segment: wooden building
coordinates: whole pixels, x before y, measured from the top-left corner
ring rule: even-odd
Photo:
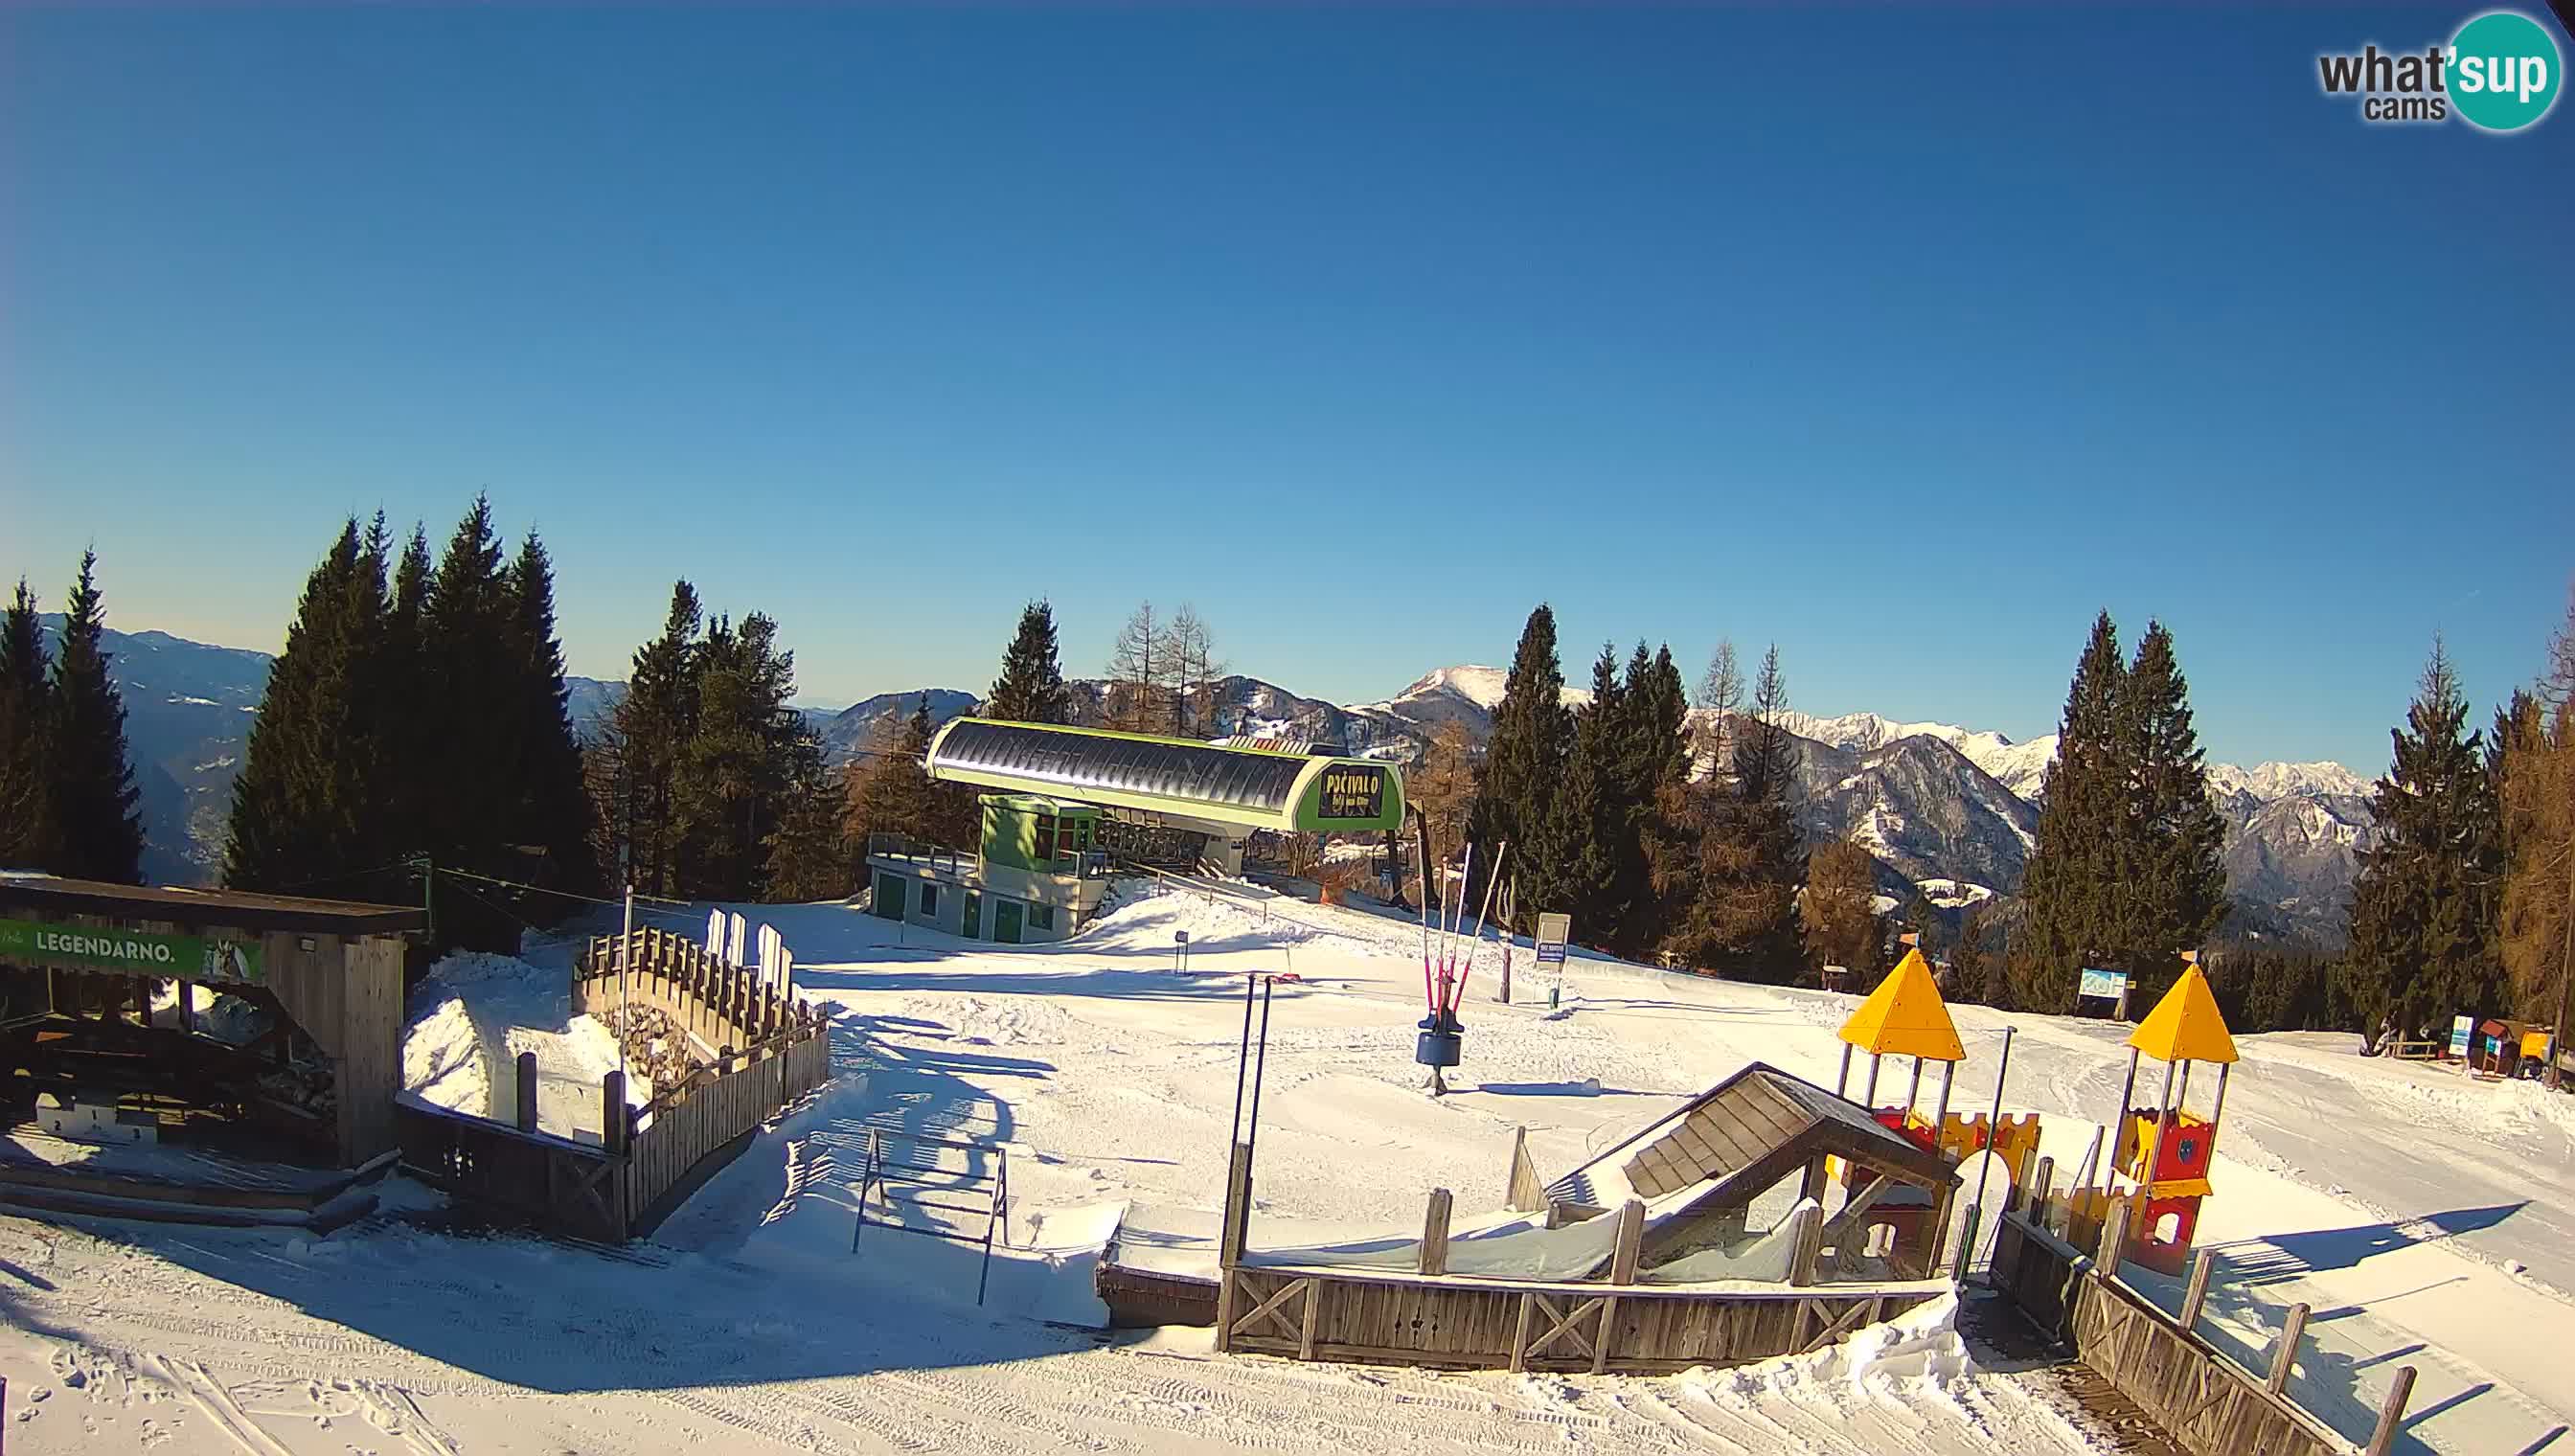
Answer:
[[[427,929],[423,909],[202,889],[139,886],[6,873],[0,876],[0,1116],[12,1125],[38,1116],[83,1122],[83,1130],[142,1142],[203,1129],[242,1133],[328,1166],[355,1167],[395,1148],[394,1103],[400,1085],[406,935]],[[216,992],[269,1012],[265,1034],[238,1045],[208,1034],[203,1015]],[[154,1009],[155,995],[174,982],[175,1001]]]

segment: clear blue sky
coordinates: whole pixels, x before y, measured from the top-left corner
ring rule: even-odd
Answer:
[[[382,509],[442,536],[477,488],[554,550],[573,670],[617,677],[683,573],[718,607],[779,617],[816,702],[934,683],[983,691],[1024,597],[1056,600],[1071,672],[1095,672],[1136,601],[1196,602],[1238,667],[1314,697],[1381,697],[1433,665],[1505,661],[1532,602],[1555,603],[1576,680],[1601,638],[1667,640],[1693,671],[1718,636],[1782,645],[1796,706],[2050,731],[2091,613],[2172,625],[2214,757],[2339,757],[2373,773],[2433,632],[2444,631],[2481,709],[2535,671],[2574,574],[2575,105],[2519,136],[2369,126],[2315,89],[2317,50],[2441,40],[2474,8],[2236,14],[1523,12],[1125,8],[1088,14],[804,7],[778,13],[344,9],[0,14],[0,570],[59,598],[80,547],[95,541],[116,625],[274,649],[303,576],[345,513]]]

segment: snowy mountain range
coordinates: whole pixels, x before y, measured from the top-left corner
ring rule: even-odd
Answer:
[[[1887,888],[1933,879],[2009,892],[2019,884],[2035,827],[2040,784],[2055,747],[2054,735],[2017,741],[1996,732],[1854,713],[1835,717],[1785,716],[1801,751],[1801,826],[1811,843],[1855,837],[1880,859]],[[106,643],[124,698],[147,834],[147,874],[160,881],[210,880],[219,865],[231,786],[272,660],[264,653],[194,643],[162,632],[110,633]],[[2340,764],[2267,762],[2249,768],[2211,764],[2210,786],[2228,825],[2226,860],[2243,927],[2334,940],[2371,824],[2367,780]],[[1190,696],[1193,732],[1295,735],[1401,761],[1418,756],[1441,724],[1457,722],[1478,741],[1486,736],[1507,676],[1502,669],[1463,664],[1432,671],[1384,700],[1344,706],[1300,696],[1262,680],[1233,674]],[[844,761],[907,719],[926,691],[934,725],[974,710],[975,694],[938,688],[880,695],[842,710],[806,709],[833,761]],[[568,678],[575,725],[587,728],[623,696],[621,682]],[[1102,679],[1069,680],[1076,722],[1102,722],[1109,688]],[[1567,707],[1588,703],[1588,692],[1566,688]]]

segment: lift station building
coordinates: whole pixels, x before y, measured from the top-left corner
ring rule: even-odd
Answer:
[[[1380,760],[1240,743],[1224,744],[1090,728],[959,718],[934,735],[925,761],[933,779],[982,787],[981,843],[971,851],[872,835],[869,856],[873,907],[877,914],[969,937],[1007,942],[1061,940],[1075,934],[1096,911],[1118,859],[1192,872],[1240,874],[1251,833],[1374,833],[1399,826],[1404,814],[1400,770]]]

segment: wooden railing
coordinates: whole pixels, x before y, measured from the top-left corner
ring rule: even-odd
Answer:
[[[2080,1361],[2108,1380],[2185,1448],[2201,1456],[2226,1456],[2257,1451],[2269,1456],[2344,1456],[2351,1448],[2327,1424],[2292,1400],[2285,1390],[2305,1327],[2306,1306],[2293,1306],[2266,1373],[2247,1368],[2195,1332],[2213,1264],[2206,1249],[2196,1259],[2178,1319],[2117,1277],[2115,1251],[2126,1243],[2127,1205],[2114,1202],[2092,1231],[2095,1253],[2088,1254],[2050,1228],[2049,1203],[2033,1211],[2007,1207],[1997,1229],[1991,1268],[1993,1283],[2040,1330],[2071,1346]],[[2367,1456],[2384,1456],[2399,1429],[2415,1375],[2412,1367],[2400,1367],[2364,1451]]]
[[[520,1126],[411,1102],[397,1106],[396,1128],[404,1163],[464,1201],[568,1237],[616,1243],[646,1233],[749,1142],[761,1125],[830,1078],[828,1020],[824,1012],[762,982],[757,974],[716,960],[691,941],[648,927],[628,937],[596,937],[584,950],[574,974],[575,1011],[598,1014],[621,1004],[653,1006],[718,1053],[715,1060],[636,1107],[627,1102],[623,1072],[610,1071],[601,1084],[603,1137],[597,1145],[534,1130],[536,1068],[532,1052],[520,1057]]]
[[[403,1165],[467,1204],[566,1237],[620,1243],[629,1236],[631,1219],[622,1155],[612,1149],[412,1101],[400,1101],[395,1106],[395,1129]],[[623,1100],[622,1078],[612,1071],[613,1094]]]
[[[818,1009],[797,999],[791,989],[773,986],[756,971],[734,966],[709,954],[696,941],[652,926],[622,936],[594,936],[579,955],[573,987],[573,1010],[596,1015],[621,1004],[644,1003],[668,1013],[682,1029],[720,1054],[819,1032],[825,1018]]]

